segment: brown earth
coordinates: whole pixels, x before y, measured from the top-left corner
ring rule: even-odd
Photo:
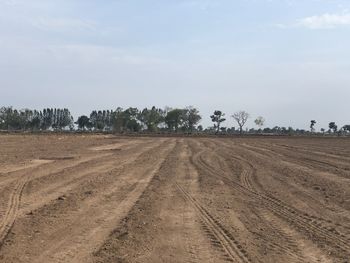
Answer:
[[[92,262],[273,262],[350,262],[350,140],[344,138],[134,138],[94,135],[0,135],[0,262]]]

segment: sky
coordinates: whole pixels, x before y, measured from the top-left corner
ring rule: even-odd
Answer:
[[[317,120],[316,129],[327,128],[330,121],[334,121],[340,126],[350,123],[349,105],[350,93],[350,0],[0,0],[0,106],[12,106],[20,108],[68,107],[75,117],[95,109],[113,109],[132,106],[140,108],[155,106],[183,107],[192,105],[198,108],[202,114],[204,126],[210,125],[210,114],[215,110],[222,110],[228,119],[224,124],[228,127],[237,126],[230,116],[236,111],[244,110],[250,113],[249,127],[254,127],[254,118],[262,115],[266,120],[265,126],[292,126],[296,128],[308,128],[311,119]]]

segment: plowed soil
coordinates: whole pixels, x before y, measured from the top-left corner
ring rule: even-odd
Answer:
[[[133,138],[97,135],[0,135],[0,262],[39,262],[43,263],[76,262],[233,262],[350,262],[350,140],[346,138],[163,138]]]

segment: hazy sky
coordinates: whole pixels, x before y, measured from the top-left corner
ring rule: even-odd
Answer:
[[[279,125],[306,128],[312,118],[318,121],[317,128],[327,127],[329,121],[336,121],[338,125],[350,124],[350,0],[91,0],[0,0],[0,106],[13,106],[18,108],[69,107],[75,116],[96,109],[114,109],[118,107],[136,106],[140,108],[152,105],[178,107],[193,105],[199,108],[203,116],[203,124],[208,126],[210,113],[217,108],[226,113],[228,120],[225,125],[230,127],[235,124],[228,116],[238,110],[247,110],[252,116],[249,126],[257,115],[265,116],[267,126]]]

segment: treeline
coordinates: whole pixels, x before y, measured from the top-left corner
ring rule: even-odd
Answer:
[[[62,130],[67,128],[74,129],[73,118],[70,113],[68,109],[53,108],[49,108],[38,111],[39,110],[32,110],[28,109],[18,110],[11,107],[2,107],[0,110],[0,129],[7,130],[46,130],[50,129],[57,130]]]
[[[222,111],[216,110],[210,117],[213,123],[213,125],[204,129],[199,123],[202,118],[198,110],[194,107],[190,106],[183,108],[173,108],[167,107],[163,109],[155,107],[149,108],[140,109],[131,107],[124,109],[119,107],[115,110],[94,110],[88,115],[79,116],[75,122],[69,110],[57,108],[48,108],[41,110],[34,110],[26,109],[18,110],[11,107],[4,107],[0,108],[0,130],[14,131],[18,130],[27,131],[44,131],[48,130],[55,131],[70,130],[124,133],[135,133],[144,132],[153,133],[157,132],[180,133],[237,134],[277,134],[282,135],[305,134],[350,134],[350,125],[345,125],[339,129],[335,122],[330,122],[327,129],[322,127],[318,133],[315,128],[317,124],[316,120],[310,120],[310,130],[298,129],[294,129],[291,127],[282,127],[276,126],[272,128],[265,127],[265,120],[261,115],[253,120],[257,128],[245,128],[245,125],[250,116],[247,112],[243,111],[236,112],[230,116],[236,123],[238,127],[224,127],[226,120],[225,115]]]
[[[111,110],[106,110],[92,111],[89,116],[80,116],[77,120],[78,129],[83,130],[112,131],[121,133],[126,132],[138,132],[143,131],[154,132],[158,131],[183,132],[192,132],[202,130],[201,126],[198,124],[201,119],[199,112],[196,108],[190,106],[182,109],[176,108],[175,109],[169,108],[162,109],[154,107],[141,110],[131,107],[127,109],[117,108],[115,111]]]
[[[78,130],[101,131],[109,131],[118,133],[147,131],[148,132],[166,131],[173,132],[186,132],[191,133],[195,131],[202,130],[202,126],[198,125],[201,118],[197,109],[190,106],[182,109],[176,108],[175,109],[169,108],[162,109],[157,107],[147,108],[141,110],[131,107],[127,109],[118,108],[115,110],[95,110],[91,112],[89,116],[83,115],[78,117],[75,123],[69,109],[50,108],[39,110],[32,110],[28,109],[18,110],[11,107],[4,107],[0,108],[0,130],[29,130],[33,131],[46,130],[73,130],[77,128]]]

